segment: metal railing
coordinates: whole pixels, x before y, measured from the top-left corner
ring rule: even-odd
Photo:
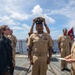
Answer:
[[[26,41],[24,40],[18,40],[17,42],[16,49],[16,53],[28,54],[27,53],[27,48]]]
[[[26,41],[24,40],[18,40],[17,42],[16,49],[16,53],[25,54],[27,54],[28,53],[27,48]],[[54,40],[54,44],[53,49],[55,52],[59,53],[58,47],[57,40]]]

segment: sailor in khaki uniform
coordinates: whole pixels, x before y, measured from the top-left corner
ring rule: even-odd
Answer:
[[[42,22],[41,22],[37,19],[36,23],[36,27],[37,33],[33,33],[28,40],[28,56],[30,60],[30,63],[33,65],[32,70],[32,75],[46,75],[47,68],[47,64],[51,63],[50,62],[50,58],[52,53],[52,43],[50,35],[48,35],[48,34],[43,32],[43,27]],[[49,56],[47,56],[48,50],[49,47]],[[32,56],[32,52],[33,50],[33,54]]]
[[[67,29],[65,27],[63,30],[63,35],[61,35],[58,39],[58,47],[61,54],[61,58],[63,58],[68,55],[69,55],[69,51],[71,47],[71,39],[70,38],[67,34]],[[67,66],[67,62],[66,62],[62,60],[61,61],[61,69],[62,71],[67,70],[68,70]]]
[[[11,41],[11,45],[13,49],[12,55],[13,53],[13,58],[14,68],[15,66],[15,56],[16,48],[17,40],[16,36],[13,35],[13,30],[10,30],[10,35],[8,35],[8,37]]]
[[[67,62],[70,63],[71,63],[71,75],[75,75],[75,40],[74,42],[71,49],[71,54],[65,57]]]

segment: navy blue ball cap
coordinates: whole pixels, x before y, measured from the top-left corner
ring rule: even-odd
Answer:
[[[40,18],[37,18],[35,22],[37,24],[35,25],[40,24],[41,24],[42,26],[43,22]]]

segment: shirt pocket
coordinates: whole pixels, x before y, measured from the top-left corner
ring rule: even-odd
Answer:
[[[39,41],[39,39],[40,38],[36,37],[33,39],[33,43],[35,43]]]
[[[62,41],[60,45],[62,46],[60,47],[64,47],[64,43]]]
[[[37,43],[38,41],[39,40],[35,39],[34,38],[33,43]]]
[[[48,43],[48,40],[43,40],[43,44],[44,44]]]
[[[63,47],[64,47],[65,42],[65,38],[62,38],[61,41],[60,46]]]

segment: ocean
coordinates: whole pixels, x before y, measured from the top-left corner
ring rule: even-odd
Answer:
[[[23,54],[28,54],[26,42],[25,40],[18,40],[17,42],[16,49],[16,53]],[[54,51],[54,52],[59,53],[58,47],[57,40],[54,40],[54,46],[52,47]]]

